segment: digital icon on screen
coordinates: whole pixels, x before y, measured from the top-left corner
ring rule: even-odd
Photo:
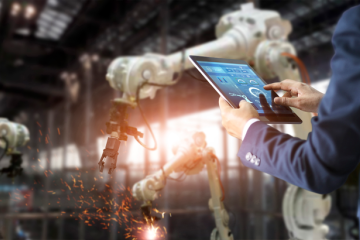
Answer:
[[[241,72],[240,69],[238,69],[234,68],[234,72]]]
[[[257,81],[253,80],[249,80],[250,84],[255,85],[259,85],[259,83]]]
[[[212,71],[211,67],[206,66],[204,67],[207,72],[212,72]]]
[[[263,94],[265,96],[267,95],[262,91],[257,88],[253,87],[251,87],[250,86],[249,91],[254,97],[259,98],[260,94]]]
[[[222,83],[228,83],[226,79],[223,77],[217,77],[218,80]]]
[[[244,99],[249,103],[252,103],[247,97],[246,95],[241,95],[233,93],[229,93],[230,96],[235,97],[240,97]]]
[[[234,71],[230,68],[226,68],[226,71],[228,72],[232,72]]]
[[[246,81],[242,79],[239,78],[237,79],[238,83],[242,84],[246,84]]]
[[[248,71],[246,70],[242,70],[243,73],[248,73]]]
[[[224,72],[221,67],[212,67],[213,71],[216,72],[222,72],[220,73]]]

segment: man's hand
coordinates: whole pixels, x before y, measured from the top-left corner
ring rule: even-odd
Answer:
[[[320,102],[324,95],[324,94],[318,91],[307,84],[298,82],[293,80],[285,80],[279,83],[275,83],[264,86],[264,90],[283,90],[287,92],[281,97],[276,97],[274,100],[275,104],[297,108],[303,111],[317,113]]]
[[[254,109],[252,105],[244,100],[240,101],[239,105],[239,109],[235,109],[230,106],[221,96],[219,99],[219,104],[221,112],[222,118],[222,124],[230,135],[241,140],[242,140],[242,135],[243,129],[247,121],[254,118],[259,118],[259,116],[258,112]]]

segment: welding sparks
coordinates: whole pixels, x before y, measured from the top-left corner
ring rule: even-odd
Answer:
[[[146,239],[151,240],[153,240],[157,238],[157,233],[158,227],[154,227],[152,224],[151,227],[147,230],[146,235]]]
[[[125,238],[133,240],[146,238],[146,240],[163,239],[167,233],[166,228],[155,223],[153,218],[149,218],[144,224],[143,217],[140,213],[139,206],[132,196],[130,187],[119,183],[114,182],[110,183],[104,182],[104,177],[100,174],[95,174],[90,177],[86,175],[87,171],[82,171],[76,168],[76,172],[64,178],[56,178],[57,175],[50,170],[41,165],[41,160],[37,158],[38,162],[31,168],[36,169],[43,169],[45,176],[51,179],[54,185],[60,186],[59,190],[45,189],[43,184],[39,181],[34,180],[33,184],[37,189],[41,186],[43,189],[41,191],[58,198],[55,202],[51,202],[51,205],[55,205],[61,209],[61,206],[72,204],[74,206],[74,210],[70,212],[66,211],[59,212],[60,216],[67,218],[71,217],[76,220],[84,222],[87,226],[101,226],[101,229],[107,230],[111,229],[111,226],[117,224],[126,230],[123,232],[117,232]],[[12,192],[12,199],[19,203],[25,199],[32,197],[28,193]],[[49,134],[44,134],[39,130],[43,140],[50,142]],[[153,208],[155,213],[159,214],[164,218],[165,213]],[[46,163],[50,164],[48,158]],[[22,205],[28,204],[24,201]],[[39,148],[35,150],[39,153]],[[50,206],[50,202],[45,204]],[[34,191],[33,187],[30,191]],[[59,128],[58,133],[60,134]]]

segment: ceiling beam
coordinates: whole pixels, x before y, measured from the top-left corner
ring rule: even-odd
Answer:
[[[43,100],[47,100],[50,97],[63,97],[64,95],[64,90],[60,88],[54,88],[50,86],[41,84],[34,84],[34,82],[31,82],[31,84],[27,84],[15,83],[12,81],[6,81],[2,80],[1,82],[0,80],[0,91],[6,94],[15,95],[20,95],[24,97],[29,97],[35,99]]]

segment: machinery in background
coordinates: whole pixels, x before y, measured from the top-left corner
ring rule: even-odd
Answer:
[[[3,150],[0,156],[0,161],[5,155],[10,156],[10,166],[6,168],[0,169],[0,174],[7,174],[7,176],[11,178],[21,174],[23,170],[21,166],[22,162],[22,154],[15,148],[23,146],[30,140],[28,129],[23,125],[17,123],[11,122],[5,118],[0,118],[0,149],[4,149]]]
[[[283,214],[286,227],[290,234],[291,239],[311,240],[318,239],[325,239],[327,234],[329,231],[329,227],[323,223],[331,208],[331,197],[328,195],[320,195],[289,184],[283,199]]]
[[[141,208],[146,223],[152,223],[157,219],[153,216],[151,216],[152,202],[157,198],[159,191],[165,187],[167,180],[172,173],[176,172],[188,175],[198,174],[204,167],[206,165],[210,187],[211,197],[209,200],[209,208],[213,213],[215,220],[216,227],[211,234],[211,240],[233,240],[233,236],[229,227],[229,216],[223,204],[224,196],[224,190],[220,179],[219,166],[219,162],[212,148],[206,146],[205,135],[203,132],[196,132],[190,137],[184,140],[177,146],[173,148],[174,158],[159,170],[153,174],[148,176],[144,179],[134,184],[132,191],[134,197],[143,203]]]
[[[254,9],[252,4],[244,4],[240,10],[222,16],[216,27],[216,40],[179,52],[167,56],[150,53],[143,56],[128,56],[116,58],[109,66],[106,78],[112,88],[122,93],[122,98],[115,99],[113,103],[119,109],[115,118],[112,109],[110,115],[110,120],[107,124],[107,131],[110,135],[99,163],[100,172],[104,166],[104,158],[110,156],[112,163],[110,174],[116,166],[116,158],[121,141],[126,141],[128,135],[132,135],[145,149],[156,150],[156,141],[152,131],[144,116],[139,101],[146,98],[154,99],[157,89],[176,84],[185,70],[193,68],[193,66],[186,56],[191,55],[244,60],[253,65],[257,73],[264,79],[271,79],[276,78],[300,80],[299,71],[302,67],[297,58],[295,49],[287,39],[292,29],[290,22],[281,18],[278,12],[274,11]],[[307,236],[318,236],[318,224],[326,215],[324,210],[323,201],[316,201],[311,208],[297,203],[308,203],[305,190],[297,189],[304,194],[295,194],[293,198],[284,197],[284,210],[293,214],[284,218],[292,239],[322,239],[315,237],[311,238]],[[143,144],[139,139],[142,135],[124,121],[127,107],[135,107],[137,106],[155,142],[155,146],[151,148]],[[300,125],[293,125],[294,135],[305,140],[311,129],[311,114],[293,109],[304,122]],[[311,216],[318,211],[322,212],[322,218],[315,217],[316,221],[310,221],[305,225],[297,222],[301,217],[296,215]],[[152,199],[151,197],[141,198],[142,194],[149,192],[142,192],[145,188],[141,187],[142,181],[139,186],[135,188],[134,192],[139,199]],[[151,184],[151,188],[162,189],[162,181],[153,182],[148,178],[147,183]],[[220,239],[230,239],[225,236],[226,231],[219,230]],[[164,181],[166,174],[161,172],[154,174]],[[182,162],[175,159],[174,164]],[[300,71],[304,80],[304,71]],[[174,80],[175,73],[179,76]],[[222,218],[215,221],[221,222]]]

